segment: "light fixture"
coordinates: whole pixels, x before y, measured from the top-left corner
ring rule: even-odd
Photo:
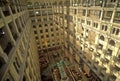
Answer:
[[[39,14],[39,12],[37,11],[34,13]]]

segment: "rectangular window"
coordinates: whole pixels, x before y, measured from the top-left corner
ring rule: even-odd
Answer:
[[[52,31],[53,31],[52,27],[51,30]]]
[[[83,16],[85,16],[86,12],[86,10],[83,10]]]
[[[34,31],[34,34],[37,34],[37,31]]]
[[[36,39],[38,39],[37,35],[35,38]]]
[[[33,28],[36,28],[35,24],[34,26],[33,24]]]
[[[40,30],[40,33],[43,33],[43,30]]]
[[[38,22],[42,21],[40,20],[42,19],[38,19]]]
[[[53,23],[50,23],[50,26],[53,26]]]
[[[51,34],[52,38],[54,35],[55,34]]]
[[[50,35],[46,35],[47,39],[49,36]]]
[[[47,32],[48,32],[48,29],[44,30]]]
[[[43,34],[41,37],[42,38],[44,38]]]
[[[77,14],[77,9],[74,9],[74,14]]]
[[[44,18],[44,21],[47,21],[47,18]]]
[[[39,27],[42,27],[42,25],[39,25]]]
[[[46,23],[45,26],[48,26]]]
[[[35,20],[31,20],[31,22],[35,22]]]

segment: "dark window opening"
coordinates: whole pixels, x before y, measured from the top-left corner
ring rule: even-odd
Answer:
[[[109,43],[110,45],[115,46],[115,41],[114,40],[110,40]]]
[[[100,36],[100,39],[104,41],[105,40],[104,36]]]
[[[1,56],[0,59],[0,68],[5,64],[4,60]]]

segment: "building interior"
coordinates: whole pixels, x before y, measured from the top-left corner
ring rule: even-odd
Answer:
[[[0,0],[0,81],[120,81],[120,0]]]

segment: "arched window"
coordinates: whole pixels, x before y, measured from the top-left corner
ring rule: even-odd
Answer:
[[[35,1],[34,6],[36,9],[40,7],[39,3],[37,1],[36,3]]]
[[[100,36],[100,39],[104,41],[105,40],[104,36]]]
[[[115,41],[114,40],[110,40],[109,43],[110,45],[115,46]]]

